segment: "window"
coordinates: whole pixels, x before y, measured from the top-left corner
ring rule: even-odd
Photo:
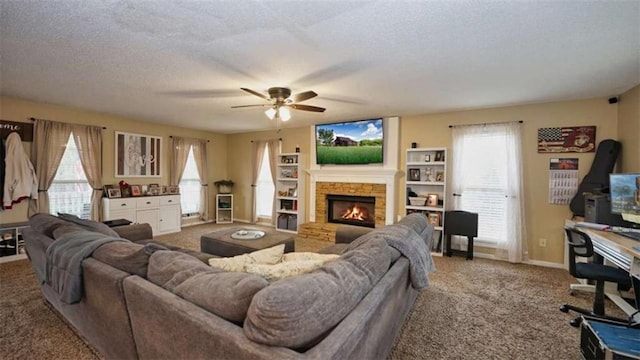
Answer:
[[[499,137],[491,135],[483,135],[478,136],[468,136],[464,138],[464,157],[462,157],[463,165],[468,171],[463,183],[463,191],[459,201],[459,209],[479,213],[478,234],[478,240],[494,244],[506,238],[505,222],[506,218],[506,169],[504,165],[506,161],[506,154],[501,149]]]
[[[193,147],[190,148],[182,177],[179,184],[181,199],[182,216],[185,217],[197,216],[199,214],[200,206],[200,198],[201,188],[200,177],[197,168],[193,151]]]
[[[506,123],[461,126],[453,128],[453,160],[452,185],[454,196],[455,209],[478,213],[478,240],[496,249],[495,254],[496,258],[515,262],[521,262],[527,259],[525,222],[523,196],[522,157],[522,130],[520,124],[514,122]]]
[[[256,205],[258,217],[269,219],[272,219],[273,197],[275,190],[275,186],[272,179],[272,175],[270,167],[269,152],[271,151],[267,145],[263,157],[258,179],[256,193]]]
[[[74,214],[84,219],[90,219],[92,189],[87,180],[73,136],[71,133],[65,151],[53,181],[48,191],[50,206],[49,210],[51,214],[64,213]]]

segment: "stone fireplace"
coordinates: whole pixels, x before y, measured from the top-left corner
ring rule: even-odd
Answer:
[[[336,195],[330,194],[326,196],[327,206],[327,222],[333,223],[353,225],[367,227],[375,227],[375,197],[369,196],[356,196]]]

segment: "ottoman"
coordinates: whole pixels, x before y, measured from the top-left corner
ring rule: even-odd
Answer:
[[[281,244],[285,244],[285,252],[294,252],[294,238],[290,234],[260,229],[243,228],[230,228],[217,231],[207,234],[201,236],[200,247],[201,252],[223,257],[229,257],[251,252],[275,246]],[[243,240],[231,238],[231,234],[239,230],[260,230],[266,232],[264,237],[257,239]]]

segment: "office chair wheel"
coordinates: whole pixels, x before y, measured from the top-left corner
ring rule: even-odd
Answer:
[[[562,305],[559,309],[561,312],[568,313],[569,311],[569,310],[566,304]]]
[[[578,317],[576,318],[575,318],[569,322],[572,327],[580,327],[582,321],[582,317]]]

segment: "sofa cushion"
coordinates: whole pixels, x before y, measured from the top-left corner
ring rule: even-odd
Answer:
[[[254,296],[245,320],[243,330],[246,336],[253,341],[268,345],[301,348],[313,343],[342,320],[352,310],[380,279],[389,268],[390,262],[388,247],[384,240],[378,239],[368,246],[345,253],[339,259],[330,262],[310,273],[278,281],[263,289]]]
[[[238,323],[242,323],[245,318],[252,299],[257,292],[268,286],[268,282],[263,277],[251,274],[235,272],[219,272],[213,273],[201,272],[186,279],[181,283],[175,287],[175,294],[227,320]]]
[[[120,237],[118,233],[111,228],[105,224],[97,221],[89,220],[82,219],[77,216],[72,214],[58,213],[58,217],[64,220],[78,225],[87,230],[94,231],[101,233],[108,236],[116,237]]]
[[[431,247],[432,240],[433,234],[433,227],[429,225],[427,217],[423,214],[417,213],[412,213],[402,218],[396,225],[405,226],[413,230],[424,240],[428,247]]]
[[[52,238],[56,240],[70,233],[76,232],[79,231],[85,231],[84,229],[74,224],[68,224],[64,223],[66,224],[61,224],[54,229],[53,231]]]
[[[255,251],[250,253],[239,255],[233,257],[217,258],[213,258],[209,259],[209,265],[226,271],[238,271],[240,272],[245,271],[245,266],[249,264],[275,264],[281,261],[285,248],[285,244],[281,244],[273,247]]]
[[[134,243],[124,242],[113,242],[101,246],[93,252],[92,257],[102,262],[120,270],[146,278],[149,258],[155,251],[167,249],[157,244],[142,245]]]
[[[178,252],[160,250],[150,256],[148,270],[148,280],[181,297],[221,317],[231,321],[242,322],[245,317],[254,294],[268,285],[267,281],[261,277],[252,274],[233,272],[225,272],[219,269],[210,267],[192,256]]]

